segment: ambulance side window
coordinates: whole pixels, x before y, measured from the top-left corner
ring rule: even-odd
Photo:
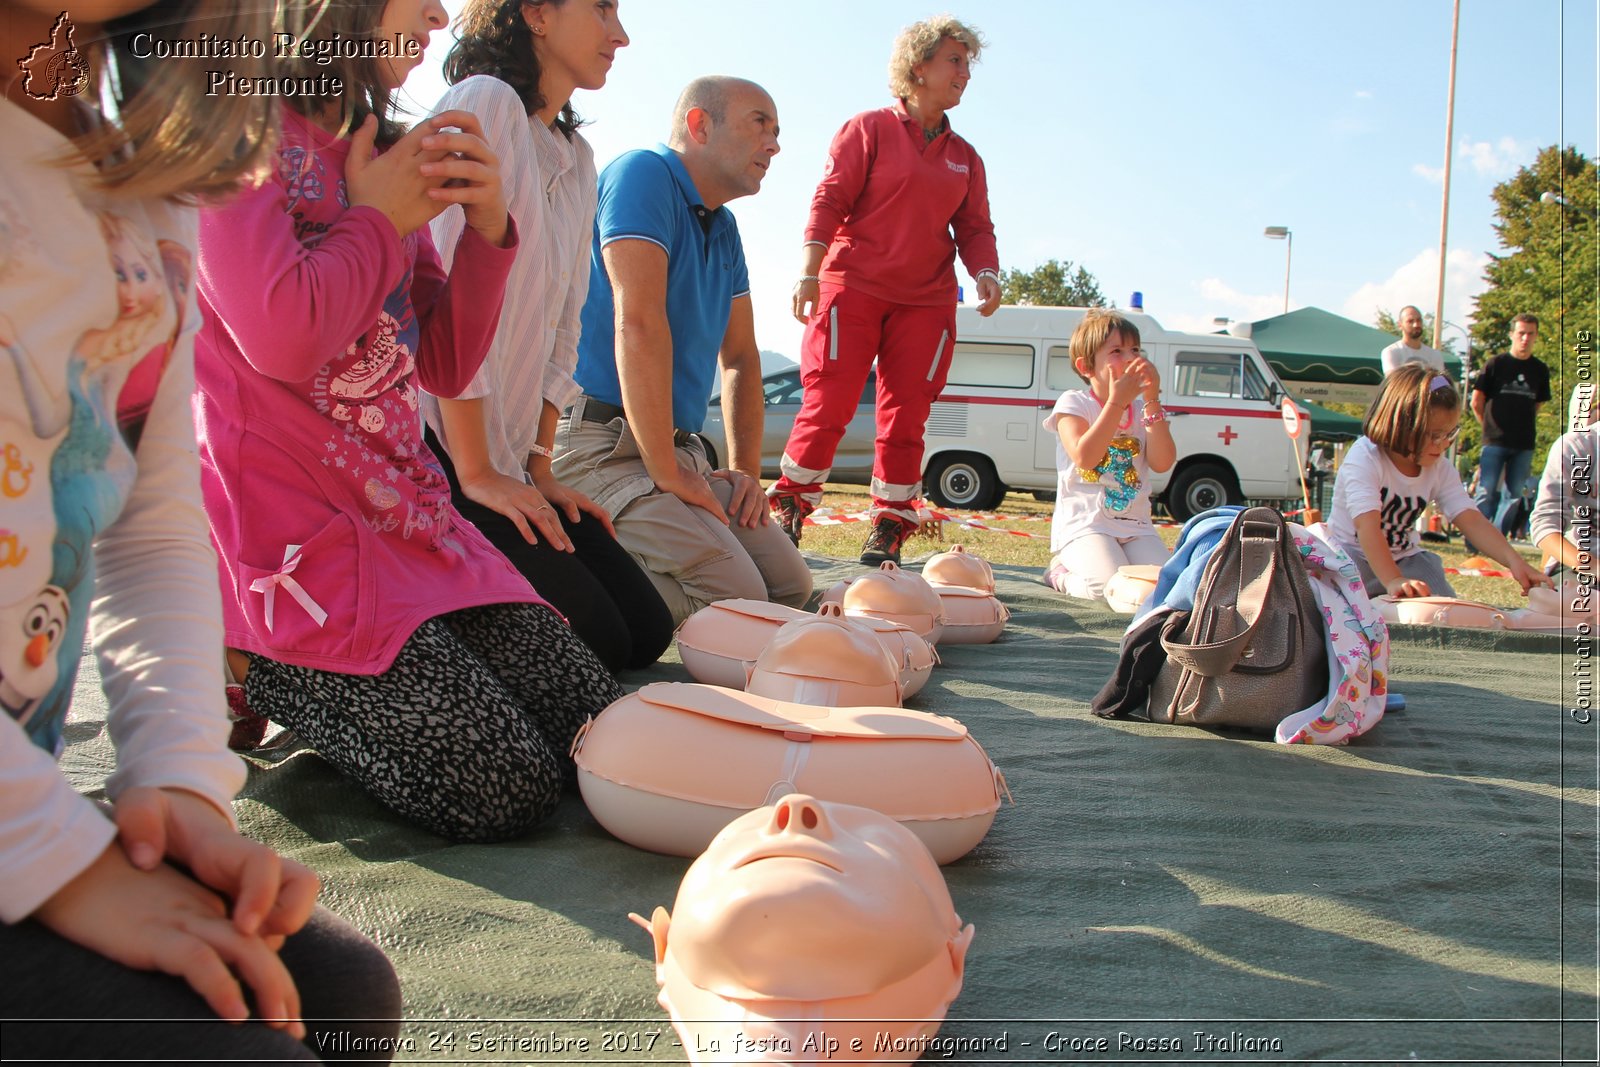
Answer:
[[[1208,353],[1180,352],[1175,360],[1174,389],[1178,394],[1213,399],[1239,399],[1266,400],[1270,394],[1266,380],[1252,360],[1242,353]]]
[[[1052,345],[1048,352],[1046,389],[1058,393],[1084,388],[1087,384],[1077,372],[1072,363],[1068,346],[1062,345]]]
[[[1028,388],[1033,385],[1035,354],[1032,345],[1000,343],[958,342],[953,352],[946,386],[971,386],[995,388]]]

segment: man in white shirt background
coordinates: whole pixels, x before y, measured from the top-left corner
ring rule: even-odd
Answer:
[[[1422,313],[1415,305],[1402,308],[1398,318],[1401,339],[1385,348],[1380,356],[1384,375],[1388,374],[1404,364],[1411,362],[1420,362],[1432,368],[1438,373],[1445,373],[1445,365],[1442,353],[1422,343],[1424,324]]]

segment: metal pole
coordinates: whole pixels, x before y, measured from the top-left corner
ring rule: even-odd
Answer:
[[[1288,314],[1289,308],[1290,274],[1292,263],[1292,230],[1286,234],[1286,261],[1284,307],[1284,314]]]
[[[1452,166],[1453,125],[1459,32],[1460,0],[1454,0],[1448,88],[1445,156],[1444,163],[1438,281],[1432,348],[1439,349],[1442,328],[1446,263],[1448,222]]]

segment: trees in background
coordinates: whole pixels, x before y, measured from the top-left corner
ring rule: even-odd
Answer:
[[[1001,273],[1002,302],[1006,304],[1061,307],[1100,307],[1115,306],[1106,300],[1095,277],[1081,266],[1074,266],[1073,262],[1051,259],[1031,270],[1009,269]]]
[[[1472,334],[1474,346],[1485,354],[1474,361],[1480,365],[1491,355],[1508,350],[1511,323],[1519,313],[1533,313],[1540,320],[1540,337],[1535,353],[1551,370],[1552,401],[1540,415],[1536,448],[1537,468],[1554,438],[1565,429],[1568,398],[1577,383],[1597,381],[1595,342],[1600,245],[1597,241],[1597,171],[1595,163],[1575,150],[1552,145],[1540,151],[1533,163],[1495,187],[1496,229],[1504,252],[1492,256],[1486,274],[1490,287],[1477,297]],[[1543,199],[1546,193],[1561,197],[1566,203]]]

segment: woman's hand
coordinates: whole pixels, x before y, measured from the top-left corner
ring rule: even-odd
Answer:
[[[417,128],[426,131],[419,144],[428,151],[440,153],[441,159],[421,162],[420,173],[440,183],[427,189],[427,196],[441,208],[456,203],[463,207],[466,224],[492,245],[499,247],[504,244],[509,227],[509,218],[503,192],[499,160],[487,143],[479,120],[471,112],[451,110],[430,117]]]
[[[819,303],[820,283],[816,277],[804,277],[796,283],[792,296],[792,313],[799,322],[806,323],[816,311]]]
[[[1002,297],[1001,287],[996,279],[992,275],[982,274],[976,280],[977,294],[979,299],[978,310],[980,316],[987,317],[991,316],[1000,304]]]
[[[608,513],[585,494],[566,486],[549,473],[532,473],[534,486],[557,511],[565,515],[568,521],[575,524],[580,521],[583,514],[591,515],[599,521],[614,540],[616,535],[612,521]]]
[[[458,467],[457,472],[463,493],[469,499],[508,518],[529,544],[538,545],[535,527],[551,547],[559,551],[572,552],[574,548],[566,536],[555,508],[538,488],[489,468],[474,476],[467,475]]]
[[[250,988],[261,1020],[302,1040],[305,1035],[298,992],[274,945],[265,936],[242,933],[228,917],[224,899],[176,868],[160,862],[148,871],[134,867],[118,842],[112,842],[95,861],[35,910],[32,917],[65,939],[132,969],[162,972],[183,979],[222,1019],[239,1023],[250,1017],[240,981]]]

